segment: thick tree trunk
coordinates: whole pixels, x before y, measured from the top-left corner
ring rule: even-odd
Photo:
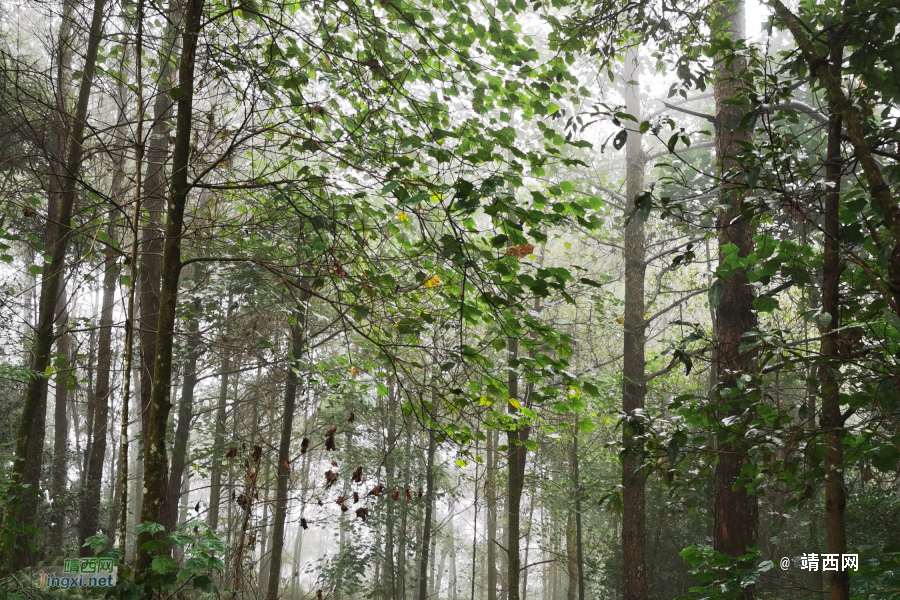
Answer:
[[[517,428],[507,431],[508,445],[507,455],[508,470],[507,527],[507,567],[506,582],[509,600],[520,600],[519,580],[521,567],[520,548],[521,526],[520,522],[521,500],[524,483],[526,456],[524,441],[528,439],[529,432],[527,428]],[[518,377],[516,369],[510,365],[508,379],[508,391],[510,399],[514,399],[521,403],[518,390]],[[507,343],[508,359],[511,363],[518,359],[519,344],[517,339],[510,337]],[[508,411],[512,416],[520,411],[510,402],[508,406]]]
[[[185,208],[189,191],[188,174],[191,146],[195,56],[203,9],[204,0],[187,0],[183,41],[183,50],[180,63],[178,109],[171,192],[168,204],[160,296],[159,323],[157,332],[155,360],[147,437],[144,443],[144,499],[142,504],[141,521],[164,523],[168,520],[167,499],[168,491],[166,433],[170,408],[172,357],[179,277],[181,266],[181,243]],[[151,534],[141,533],[138,540],[138,559],[135,566],[136,576],[141,577],[149,567],[151,556],[142,546],[153,538]]]
[[[622,539],[623,551],[623,600],[646,600],[648,596],[645,551],[646,533],[645,490],[646,486],[643,467],[643,430],[646,389],[645,362],[645,239],[644,222],[636,211],[636,199],[644,189],[645,157],[642,147],[642,137],[635,124],[629,124],[626,145],[626,211],[628,223],[625,229],[624,250],[625,275],[622,406],[626,421],[623,427],[622,485],[623,489]],[[638,124],[642,121],[638,83],[640,60],[637,49],[631,47],[626,54],[624,74],[626,111],[635,117]],[[584,594],[582,589],[578,597],[583,600]]]
[[[95,0],[86,55],[82,70],[78,100],[69,131],[64,173],[57,188],[61,190],[55,210],[51,211],[47,223],[46,246],[51,259],[42,272],[38,322],[35,333],[31,369],[39,373],[45,373],[50,362],[54,333],[57,300],[62,284],[67,252],[71,237],[71,223],[78,179],[84,152],[84,133],[91,90],[102,29],[105,0]],[[32,443],[36,425],[40,424],[40,415],[45,414],[47,379],[34,377],[28,383],[17,436],[15,460],[9,483],[14,487],[24,483],[37,487],[39,483],[41,448]],[[28,564],[31,558],[25,547],[9,548],[14,567],[21,563]],[[9,512],[8,517],[15,517],[15,512]],[[28,499],[27,504],[33,506],[34,502]]]
[[[723,182],[720,187],[721,203],[729,208],[720,211],[718,219],[720,265],[725,263],[725,249],[730,244],[735,244],[739,257],[747,257],[753,250],[753,232],[750,220],[744,215],[740,176],[741,166],[737,156],[743,151],[740,143],[750,141],[750,135],[740,127],[745,113],[742,78],[747,59],[737,56],[718,56],[716,62],[715,94],[717,121],[716,151]],[[758,505],[756,497],[749,495],[742,481],[741,469],[748,459],[748,450],[742,433],[733,429],[718,434],[718,461],[715,472],[714,517],[714,550],[735,557],[743,556],[756,541],[758,524]],[[741,417],[747,409],[744,396],[737,387],[737,379],[751,368],[752,354],[740,351],[744,333],[756,330],[756,319],[752,304],[754,297],[745,269],[736,269],[730,277],[717,280],[717,285],[721,285],[721,296],[716,309],[719,386],[717,392],[721,419]],[[717,35],[737,41],[745,38],[743,0],[724,0],[716,5],[719,16],[714,26]],[[754,598],[754,592],[748,588],[744,598]]]
[[[287,376],[282,427],[279,444],[275,502],[275,511],[273,525],[269,580],[266,595],[266,600],[278,600],[281,581],[281,573],[284,538],[284,529],[288,506],[288,490],[290,467],[290,451],[293,423],[298,385],[298,373],[301,363],[301,358],[306,349],[307,339],[305,327],[308,308],[306,304],[309,295],[302,293],[300,300],[295,324],[291,328],[291,337],[292,343]]]

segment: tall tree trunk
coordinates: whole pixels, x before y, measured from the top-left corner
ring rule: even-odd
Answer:
[[[199,326],[199,315],[201,308],[200,299],[195,299],[193,309],[194,313],[191,317],[188,328],[187,359],[184,369],[182,390],[178,405],[178,421],[174,438],[168,486],[168,502],[169,508],[168,529],[172,530],[176,527],[178,520],[178,509],[182,488],[182,479],[184,475],[193,411],[194,390],[197,380],[197,362],[200,351]]]
[[[574,508],[570,508],[569,511],[566,526],[566,562],[568,579],[567,596],[567,600],[576,600],[578,589],[578,568],[577,555],[576,534],[575,513]]]
[[[169,156],[168,146],[172,128],[172,112],[173,104],[171,95],[173,67],[177,62],[178,29],[181,25],[183,6],[198,0],[169,0],[167,24],[163,45],[158,56],[159,67],[153,119],[147,151],[147,171],[144,188],[143,208],[148,220],[142,224],[140,240],[140,276],[138,282],[138,292],[140,304],[140,355],[142,372],[140,393],[141,429],[144,440],[148,435],[152,386],[156,357],[157,334],[161,297],[161,277],[164,247],[163,217],[168,189],[167,185],[166,166]],[[177,167],[173,166],[173,181],[176,176]],[[185,83],[182,79],[179,85],[183,87]]]
[[[508,447],[507,453],[508,469],[508,494],[506,506],[507,518],[506,530],[507,534],[507,570],[505,583],[508,589],[508,600],[520,600],[519,579],[521,567],[520,548],[521,526],[521,499],[524,483],[526,456],[524,441],[528,439],[529,432],[527,427],[520,428],[516,427],[507,431]],[[518,390],[518,377],[516,369],[510,365],[508,379],[508,389],[509,397],[521,403]],[[518,360],[519,341],[511,336],[507,341],[508,359],[511,365]],[[520,411],[511,402],[507,405],[509,414],[514,415]]]
[[[821,352],[826,362],[819,367],[822,401],[821,423],[826,442],[825,465],[825,519],[827,551],[831,554],[842,555],[847,552],[845,513],[847,500],[844,486],[843,449],[844,420],[839,399],[841,359],[838,347],[840,320],[840,278],[842,269],[840,253],[840,199],[843,164],[841,153],[842,133],[842,118],[840,113],[832,112],[829,119],[825,168],[826,180],[824,203],[824,239],[822,313],[831,316],[829,323],[821,322]],[[830,51],[829,62],[830,74],[840,81],[845,39],[850,27],[846,24],[837,27],[829,39]],[[831,600],[849,600],[849,571],[842,569],[830,571],[828,577]],[[847,8],[853,4],[853,0],[844,0],[845,18]]]
[[[283,420],[279,443],[274,516],[272,538],[272,549],[270,559],[270,570],[266,600],[278,600],[281,581],[281,573],[284,538],[284,529],[288,506],[288,496],[290,450],[296,399],[298,387],[298,371],[301,366],[301,357],[305,353],[307,341],[306,330],[308,293],[302,292],[297,308],[297,315],[295,324],[291,326],[291,352],[285,388]]]
[[[219,517],[221,496],[222,458],[224,450],[224,444],[227,412],[227,397],[231,364],[229,350],[223,344],[218,402],[215,418],[213,452],[210,482],[209,522],[211,531],[217,531]],[[227,299],[228,305],[226,312],[226,338],[229,330],[227,324],[231,321],[232,307],[232,296],[230,292]]]
[[[645,552],[646,530],[645,499],[645,480],[643,468],[643,430],[646,389],[645,362],[645,239],[644,222],[636,210],[636,200],[644,187],[645,157],[642,147],[642,136],[634,123],[627,126],[626,157],[626,202],[625,211],[628,216],[624,242],[625,277],[622,405],[626,421],[623,425],[622,491],[623,497],[622,541],[623,553],[623,600],[646,600],[648,596]],[[626,54],[624,71],[626,112],[635,117],[637,124],[642,121],[638,84],[640,57],[636,48],[630,48]],[[581,589],[578,597],[583,600],[585,591]]]
[[[720,187],[721,204],[728,207],[720,211],[718,218],[720,265],[725,263],[725,251],[729,244],[735,244],[739,257],[747,257],[754,249],[751,221],[744,215],[739,156],[742,151],[741,143],[750,141],[750,134],[740,127],[745,111],[744,84],[741,77],[745,76],[746,61],[744,57],[730,53],[716,57],[715,95],[717,120],[716,152],[723,181]],[[757,328],[753,304],[754,294],[745,269],[736,269],[730,277],[718,280],[714,285],[721,286],[721,294],[716,310],[719,386],[717,392],[721,420],[730,417],[740,419],[746,410],[744,394],[737,388],[737,379],[751,368],[752,354],[740,350],[744,334]],[[758,505],[756,497],[749,495],[741,480],[741,467],[748,459],[748,450],[743,434],[732,429],[718,434],[718,460],[715,471],[714,514],[714,550],[732,557],[741,557],[756,542],[758,524]],[[745,39],[743,0],[724,0],[716,4],[717,17],[714,27],[715,35],[737,41]],[[748,588],[744,598],[752,599],[755,593]]]
[[[168,520],[167,499],[168,491],[166,433],[170,408],[172,355],[179,277],[181,266],[181,243],[185,209],[189,189],[188,174],[191,146],[195,57],[203,10],[204,0],[187,0],[183,40],[183,49],[180,64],[178,109],[171,190],[166,219],[165,245],[162,268],[159,317],[148,429],[144,445],[145,454],[144,477],[144,499],[142,504],[141,521],[164,523]],[[136,576],[141,577],[150,565],[151,555],[141,547],[153,538],[151,534],[141,533],[138,540],[138,559],[135,566]]]
[[[434,487],[434,464],[436,449],[436,436],[434,431],[429,431],[429,441],[426,462],[426,486],[425,509],[422,538],[420,566],[418,581],[419,594],[417,600],[426,600],[428,593],[428,568],[432,533],[435,492]]]
[[[85,539],[97,533],[103,468],[106,452],[106,442],[108,431],[108,419],[110,388],[110,377],[113,356],[112,344],[113,315],[118,269],[116,263],[116,255],[112,249],[106,252],[98,346],[97,375],[95,391],[95,405],[93,413],[93,439],[87,464],[84,502],[81,508],[79,527],[79,544],[81,556],[91,556],[91,549],[83,547]],[[106,233],[110,239],[114,239],[115,231],[111,221]]]
[[[384,452],[384,459],[386,475],[386,482],[389,489],[393,490],[396,486],[394,470],[395,469],[394,450],[397,436],[396,431],[397,386],[395,380],[389,381],[387,438]],[[383,600],[394,600],[396,592],[396,575],[394,567],[394,503],[389,503],[386,511],[384,565],[384,578],[387,582],[384,586]]]
[[[72,338],[69,332],[68,297],[63,283],[57,303],[56,327],[58,332],[57,350],[59,365],[57,372],[55,387],[54,422],[54,439],[50,494],[52,500],[51,523],[48,535],[50,544],[55,547],[62,545],[62,537],[65,526],[64,498],[67,488],[67,471],[68,427],[67,409],[69,400],[68,387],[72,363]]]
[[[499,433],[489,429],[487,437],[487,461],[485,479],[486,519],[487,547],[486,551],[487,563],[486,567],[487,575],[487,600],[497,600],[497,548],[496,544],[497,534],[497,505],[495,481],[497,464],[497,456],[496,443]]]
[[[585,595],[582,532],[581,507],[580,470],[579,448],[578,440],[579,440],[577,427],[576,426],[571,455],[571,464],[574,493],[575,556],[577,563],[577,573],[578,595],[579,600],[584,600]]]
[[[35,332],[31,368],[34,372],[45,373],[50,362],[57,302],[62,283],[67,251],[71,238],[70,222],[72,217],[79,173],[81,168],[84,151],[84,135],[89,101],[102,29],[105,0],[95,0],[93,10],[87,50],[82,70],[79,93],[74,117],[70,122],[64,174],[57,186],[60,191],[57,207],[49,215],[45,240],[50,258],[42,273],[38,323]],[[47,379],[39,377],[29,380],[24,401],[17,437],[14,464],[9,483],[14,488],[20,484],[30,484],[37,490],[40,474],[40,449],[31,443],[36,425],[40,424],[40,415],[45,414]],[[24,545],[18,545],[9,552],[13,568],[20,563],[29,564],[31,557]],[[15,508],[10,508],[9,517],[15,517]]]

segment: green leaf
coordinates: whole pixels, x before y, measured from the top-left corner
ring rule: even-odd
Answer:
[[[31,265],[28,267],[28,271],[32,276],[36,276],[39,275],[43,273],[43,267],[39,265]]]
[[[723,283],[721,279],[717,279],[712,285],[709,290],[709,301],[711,309],[716,309],[721,301],[723,293]]]
[[[164,531],[165,527],[157,523],[148,521],[146,522],[141,522],[137,527],[137,533],[141,534],[146,533],[153,535],[160,532]]]
[[[577,426],[579,430],[582,434],[588,435],[593,433],[595,429],[594,423],[592,417],[586,417],[578,421]]]
[[[156,572],[162,574],[167,574],[173,572],[178,563],[170,556],[159,556],[154,558],[151,564],[151,569]]]

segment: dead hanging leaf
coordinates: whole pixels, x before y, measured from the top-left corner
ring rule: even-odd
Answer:
[[[290,474],[291,472],[291,468],[289,463],[286,459],[282,462],[282,466],[285,470],[286,474]]]
[[[241,508],[246,510],[249,506],[249,501],[245,495],[243,494],[242,494],[237,497],[236,501],[237,503]]]
[[[308,529],[308,524],[306,519],[305,518],[301,518],[300,523],[301,528],[305,530]]]
[[[336,467],[338,467],[338,465],[337,461],[333,461],[335,460],[331,461],[331,466]]]
[[[325,488],[327,489],[331,487],[338,477],[338,473],[329,470],[325,472],[326,480],[326,484]]]
[[[317,498],[317,501],[319,506],[323,506],[323,500],[322,502],[321,498]]]
[[[532,244],[524,244],[524,245],[508,247],[506,251],[506,256],[516,258],[518,259],[526,257],[533,253],[534,247]]]
[[[255,548],[256,538],[256,532],[252,532],[247,542],[247,547],[251,548]]]
[[[348,422],[353,423],[355,420],[355,415],[353,411],[351,411],[348,416]]]
[[[303,438],[302,442],[301,443],[301,454],[305,454],[308,450],[310,443],[310,442],[309,438]]]
[[[346,270],[345,270],[340,262],[335,261],[333,267],[334,265],[334,271],[337,276],[341,278],[345,278],[347,274]]]
[[[358,376],[360,373],[359,369],[353,367],[349,369],[349,372],[354,376]]]
[[[352,496],[354,504],[355,503],[359,501],[359,495],[357,492],[353,492]]]
[[[418,488],[418,492],[417,497],[420,498],[423,496],[423,490],[421,486]]]
[[[231,447],[230,447],[226,454],[226,459],[234,459],[237,453],[237,448],[233,446]]]
[[[398,501],[400,497],[400,494],[398,490],[393,490],[392,494],[392,498],[394,501]]]
[[[333,424],[331,427],[325,434],[326,437],[330,437],[334,436],[337,430],[337,425]]]
[[[245,468],[248,472],[252,472],[252,470],[250,464],[249,459],[245,458],[243,462],[243,464]]]
[[[368,496],[373,496],[378,497],[383,490],[385,486],[382,484],[378,484],[372,488],[368,494]]]
[[[411,492],[409,488],[406,488],[405,492],[407,501],[411,501],[413,499],[412,496]]]
[[[254,462],[258,464],[260,463],[262,452],[262,448],[258,445],[254,445],[252,453],[252,457]]]
[[[362,519],[363,522],[365,522],[368,515],[368,508],[362,507],[360,507],[355,511],[358,518]]]
[[[336,449],[334,438],[333,436],[330,436],[326,438],[325,443],[325,450],[328,451],[335,451]]]
[[[201,502],[197,502],[195,506],[194,511],[199,513],[201,504],[199,503]]]
[[[322,590],[320,588],[316,593],[316,600],[323,600]]]
[[[355,483],[361,483],[362,480],[363,468],[362,466],[358,466],[353,472],[352,476],[351,481]]]
[[[346,498],[342,495],[338,497],[336,501],[337,504],[342,505],[346,500]]]

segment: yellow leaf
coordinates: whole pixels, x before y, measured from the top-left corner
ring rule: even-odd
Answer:
[[[434,276],[426,281],[423,286],[427,288],[432,288],[440,286],[442,282],[439,276]]]
[[[45,375],[48,376],[52,375],[53,371],[53,369],[52,365],[47,365],[45,369]]]
[[[404,222],[408,222],[408,216],[406,212],[400,211],[397,216],[400,221],[406,223]]]
[[[515,409],[521,410],[522,408],[521,404],[515,399],[510,397],[509,402]]]

